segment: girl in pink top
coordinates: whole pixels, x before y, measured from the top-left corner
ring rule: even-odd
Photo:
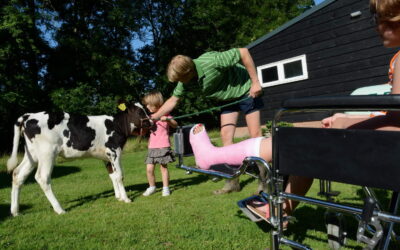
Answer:
[[[175,161],[173,152],[170,147],[169,134],[169,127],[177,128],[177,122],[170,116],[162,116],[160,120],[156,121],[152,129],[151,129],[148,147],[148,154],[145,162],[147,165],[147,177],[149,184],[149,186],[143,194],[144,196],[148,196],[156,192],[154,169],[156,164],[160,164],[160,168],[162,176],[163,187],[162,192],[162,196],[170,196],[169,183],[169,176],[167,164]],[[158,91],[154,91],[144,96],[143,103],[151,113],[157,112],[164,102],[162,94]]]

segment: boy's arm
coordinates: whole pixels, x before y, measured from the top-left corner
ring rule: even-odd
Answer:
[[[171,96],[160,108],[158,111],[151,115],[151,118],[154,119],[160,119],[162,115],[163,116],[171,112],[175,107],[178,104],[179,98],[175,96]]]
[[[168,123],[170,127],[175,128],[179,125],[178,124],[174,119],[170,119],[166,120]]]
[[[163,116],[160,118],[160,122],[161,121],[168,123],[169,126],[173,128],[175,128],[179,125],[178,124],[174,119],[170,118],[172,116]]]
[[[250,90],[249,95],[254,98],[261,94],[262,90],[262,88],[258,78],[254,62],[247,48],[239,48],[240,55],[241,57],[242,63],[248,72],[249,75],[252,83],[251,86]]]

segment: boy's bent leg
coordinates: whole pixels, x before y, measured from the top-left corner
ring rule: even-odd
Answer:
[[[236,178],[232,179],[230,179],[226,180],[224,187],[221,189],[215,190],[213,193],[217,195],[222,194],[226,194],[232,192],[239,192],[241,189],[239,181],[239,177]]]
[[[223,145],[225,146],[233,144],[233,139],[239,114],[239,112],[230,112],[232,113],[221,114],[221,137]],[[240,189],[239,177],[236,177],[238,178],[227,180],[226,181],[224,187],[220,189],[214,191],[214,194],[224,194],[232,192],[236,192],[240,191],[241,187]]]
[[[260,111],[257,110],[246,115],[245,117],[249,132],[251,137],[253,138],[262,136],[260,122]],[[239,176],[238,178],[227,180],[223,188],[218,190],[214,190],[214,194],[223,194],[233,192],[237,192],[241,190],[239,179]],[[233,124],[236,124],[238,116],[238,113],[236,113],[236,117],[232,116],[225,116],[230,114],[225,114],[224,119],[222,114],[221,116],[221,136],[222,138],[222,131],[224,127],[222,127],[224,125],[223,121],[227,124],[235,119],[235,123]],[[233,127],[233,131],[231,139],[231,143],[233,143],[233,141],[234,131],[236,127],[237,126]],[[224,146],[228,145],[230,144],[224,144]],[[229,113],[232,114],[234,113]]]
[[[260,111],[257,110],[246,115],[245,117],[247,125],[249,132],[251,138],[260,137],[262,136],[262,134],[260,122]]]
[[[233,144],[234,133],[235,133],[237,121],[238,120],[239,112],[232,112],[230,113],[221,114],[220,118],[221,120],[220,124],[221,128],[220,135],[221,133],[221,139],[224,147],[225,146]]]

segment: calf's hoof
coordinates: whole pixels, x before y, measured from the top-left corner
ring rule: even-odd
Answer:
[[[62,210],[58,210],[56,211],[55,209],[55,212],[60,215],[63,214],[67,213],[66,212],[65,210],[61,209]]]
[[[127,198],[120,200],[126,203],[130,203],[133,201],[131,199]]]

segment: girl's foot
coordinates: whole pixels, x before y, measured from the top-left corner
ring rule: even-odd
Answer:
[[[162,191],[162,195],[163,197],[168,196],[170,195],[170,191],[169,187],[163,187]]]
[[[144,191],[143,196],[149,196],[155,193],[156,192],[156,188],[155,186],[153,187],[154,186],[147,188],[145,192]]]

